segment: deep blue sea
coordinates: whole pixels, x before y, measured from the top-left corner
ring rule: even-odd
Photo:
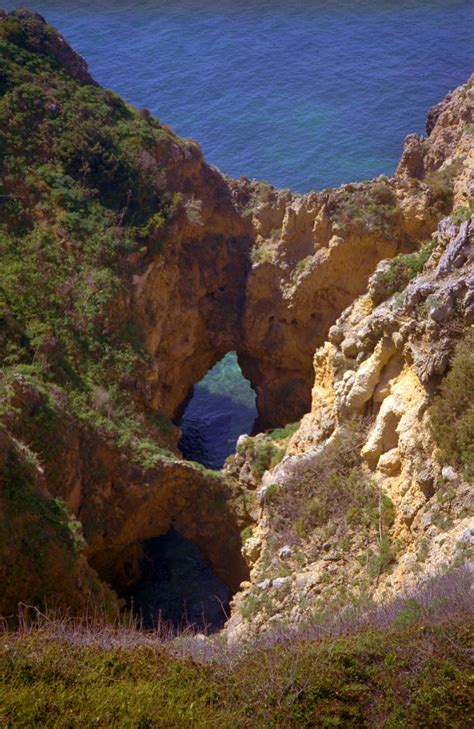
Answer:
[[[27,0],[28,6],[44,15],[88,61],[94,78],[135,105],[146,107],[181,135],[199,140],[207,160],[229,175],[265,179],[278,186],[304,192],[394,172],[407,132],[423,132],[427,109],[442,98],[446,92],[465,81],[474,69],[474,0],[250,0],[113,0],[103,1]],[[226,417],[242,428],[241,416],[233,412],[226,385],[220,407],[213,390],[206,416]],[[233,392],[239,392],[239,368],[231,357],[222,365],[234,379]],[[218,466],[222,461],[222,447],[215,452],[196,453],[208,465]],[[227,450],[232,450],[236,434],[226,434]],[[25,3],[0,2],[6,10]]]

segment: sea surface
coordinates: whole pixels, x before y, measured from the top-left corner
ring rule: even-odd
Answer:
[[[27,5],[45,16],[87,60],[94,78],[138,107],[145,107],[182,136],[194,138],[201,144],[207,160],[228,175],[264,179],[280,187],[304,192],[393,172],[399,159],[405,135],[410,132],[423,133],[427,108],[441,100],[449,90],[466,81],[474,67],[474,4],[472,0],[273,0],[118,0],[92,1],[28,0]],[[217,468],[233,448],[238,433],[250,430],[255,414],[251,407],[245,425],[242,419],[242,399],[249,390],[232,355],[219,365],[224,371],[222,391],[207,387],[205,382],[195,390],[198,403],[191,402],[183,420],[184,438],[200,444],[185,455]],[[24,4],[0,1],[5,10]]]

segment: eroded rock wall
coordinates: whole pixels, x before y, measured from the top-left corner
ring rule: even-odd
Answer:
[[[143,273],[134,277],[132,291],[138,315],[146,331],[147,347],[157,363],[152,401],[170,415],[176,413],[195,382],[227,351],[236,350],[244,373],[257,392],[257,404],[262,426],[278,426],[297,420],[310,408],[313,351],[325,341],[329,329],[344,309],[365,291],[369,277],[380,260],[414,249],[430,238],[443,214],[471,199],[473,156],[469,123],[473,116],[472,88],[468,85],[453,92],[430,117],[428,138],[417,138],[413,151],[413,136],[408,137],[400,166],[393,177],[346,185],[338,189],[299,195],[247,180],[227,181],[216,170],[205,165],[198,149],[178,143],[168,154],[166,188],[181,194],[178,215],[166,234],[162,255],[144,263]]]
[[[258,493],[261,511],[244,551],[252,568],[252,579],[236,599],[228,634],[233,640],[253,630],[264,629],[281,621],[304,621],[313,611],[369,597],[379,600],[402,593],[422,579],[470,558],[474,541],[474,504],[468,451],[463,451],[464,465],[443,462],[432,427],[433,402],[459,342],[472,354],[472,325],[474,321],[474,217],[458,224],[448,217],[440,223],[435,238],[436,244],[421,272],[400,291],[389,296],[382,283],[389,287],[388,262],[382,262],[369,280],[368,291],[346,310],[329,331],[329,339],[314,356],[315,379],[311,409],[292,438],[281,463],[263,474]],[[473,387],[465,374],[465,387]],[[446,419],[451,406],[446,402]]]

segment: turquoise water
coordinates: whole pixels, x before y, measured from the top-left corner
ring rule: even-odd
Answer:
[[[400,156],[405,135],[410,132],[423,132],[427,109],[467,78],[474,68],[474,5],[472,0],[312,0],[204,0],[200,3],[189,0],[117,0],[101,1],[30,0],[29,6],[46,16],[87,60],[94,77],[133,104],[146,107],[179,134],[199,140],[207,160],[231,176],[247,175],[302,192],[393,172]],[[250,393],[232,356],[219,365],[225,375],[216,386],[198,385],[183,422],[187,456],[218,468],[240,432],[250,429],[255,407],[242,402]],[[2,7],[9,10],[19,3],[3,2]]]
[[[235,352],[230,352],[209,371],[203,380],[195,386],[193,396],[180,423],[183,433],[179,446],[185,457],[199,462],[209,468],[219,469],[230,454],[234,452],[238,436],[243,433],[250,433],[257,415],[255,404],[255,394],[249,383],[242,375]]]

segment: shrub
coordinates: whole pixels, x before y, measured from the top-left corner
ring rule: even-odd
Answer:
[[[474,216],[474,203],[472,202],[467,206],[462,206],[453,211],[452,216],[452,220],[457,224],[464,222],[470,219],[473,214]]]
[[[433,436],[438,446],[440,459],[442,463],[451,465],[459,469],[469,481],[474,475],[474,331],[470,331],[464,339],[456,347],[451,363],[451,368],[441,385],[439,394],[434,400],[431,410],[431,428]]]
[[[421,273],[433,250],[436,242],[434,240],[416,252],[408,254],[400,254],[391,260],[388,268],[383,271],[377,271],[376,275],[378,280],[384,287],[386,296],[390,296],[397,292],[401,292],[413,278]]]
[[[392,238],[396,235],[394,227],[397,219],[398,211],[395,194],[389,184],[384,181],[368,184],[363,188],[350,188],[342,191],[333,196],[329,206],[330,215],[345,231],[352,226],[361,226],[370,231],[378,231],[382,233],[388,238]]]
[[[283,440],[287,440],[294,435],[294,434],[298,429],[300,425],[300,421],[293,423],[291,423],[282,428],[278,428],[270,431],[269,435],[272,440],[276,440],[278,441]]]
[[[258,439],[255,443],[254,460],[252,464],[252,470],[256,476],[261,477],[265,471],[277,465],[283,458],[285,450],[277,447],[272,443],[268,441],[259,442]]]
[[[366,521],[368,525],[378,522],[379,506],[379,493],[370,476],[364,472],[361,464],[360,449],[364,441],[364,427],[358,420],[347,424],[327,445],[317,461],[292,477],[291,484],[285,489],[275,486],[270,496],[268,488],[265,497],[273,530],[272,538],[277,539],[279,534],[293,533],[293,537],[307,538],[314,530],[332,523],[339,522],[342,526]],[[382,510],[387,502],[382,499]]]
[[[268,248],[263,245],[256,246],[252,247],[251,254],[251,259],[253,264],[257,265],[263,263],[268,263],[272,261],[272,251]]]
[[[427,174],[425,181],[431,193],[433,201],[433,207],[436,212],[440,214],[446,214],[451,211],[453,200],[453,186],[454,180],[460,169],[460,160],[455,159],[451,164],[445,166],[441,169]]]
[[[369,574],[372,578],[378,578],[382,573],[386,571],[389,566],[394,560],[395,556],[393,550],[392,545],[388,536],[384,534],[378,545],[377,552],[370,557],[368,566]]]

